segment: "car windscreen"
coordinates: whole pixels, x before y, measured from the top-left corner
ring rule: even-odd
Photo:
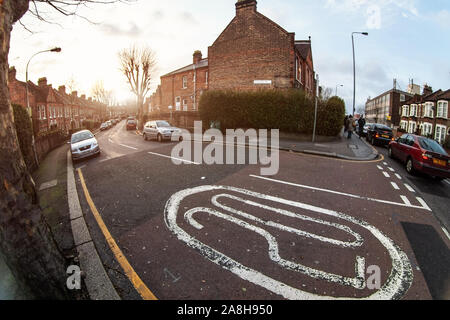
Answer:
[[[167,127],[171,127],[171,126],[168,122],[164,121],[158,121],[157,124],[158,127],[161,128]]]
[[[128,120],[128,124],[134,124],[137,122],[134,120]]]
[[[94,136],[89,132],[83,132],[75,134],[74,134],[71,139],[71,142],[72,144],[80,142],[85,140],[92,139]]]
[[[386,126],[382,125],[378,125],[377,124],[376,129],[386,131],[390,131],[391,133],[392,129]]]
[[[447,152],[443,149],[441,145],[435,141],[430,139],[420,138],[419,139],[419,143],[422,148],[428,151],[429,151],[445,155],[447,155]]]

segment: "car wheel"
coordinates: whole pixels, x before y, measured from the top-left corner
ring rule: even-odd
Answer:
[[[410,175],[414,175],[415,171],[413,163],[413,160],[410,158],[408,158],[406,164],[406,170]]]
[[[162,143],[162,138],[161,134],[158,134],[157,139],[158,142],[161,143]]]

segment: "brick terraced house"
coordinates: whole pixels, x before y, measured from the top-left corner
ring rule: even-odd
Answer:
[[[300,88],[306,91],[312,97],[316,89],[316,84],[311,44],[311,40],[295,40],[295,33],[290,33],[268,18],[257,11],[257,0],[241,0],[236,3],[236,15],[217,39],[208,49],[208,58],[203,58],[200,50],[194,53],[193,63],[180,69],[176,70],[161,77],[161,84],[149,99],[149,111],[197,111],[200,97],[205,90],[247,90]]]
[[[401,109],[401,116],[400,127],[405,131],[409,133],[414,133],[429,137],[437,141],[442,144],[450,137],[450,124],[449,113],[450,89],[446,91],[439,90],[434,93],[430,87],[426,86],[422,95],[416,95],[404,103]]]
[[[85,95],[78,97],[77,91],[67,94],[65,86],[60,86],[57,90],[47,83],[47,78],[40,78],[37,85],[30,81],[28,82],[29,104],[32,112],[33,126],[36,135],[54,130],[60,130],[66,133],[82,128],[84,120],[92,120],[96,122],[100,122],[106,113],[106,106],[89,98],[87,100]],[[16,69],[12,66],[9,71],[8,84],[12,103],[18,104],[26,108],[27,107],[26,90],[26,83],[16,79]]]

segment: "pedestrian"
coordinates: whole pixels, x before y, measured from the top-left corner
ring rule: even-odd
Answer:
[[[344,120],[344,136],[345,134],[348,130],[349,116],[346,116]]]
[[[358,121],[359,132],[358,133],[360,140],[361,138],[364,134],[364,127],[366,123],[366,121],[363,115],[361,115],[360,119]]]
[[[351,139],[352,137],[352,135],[356,127],[356,122],[353,117],[354,116],[350,116],[348,122],[348,139]]]

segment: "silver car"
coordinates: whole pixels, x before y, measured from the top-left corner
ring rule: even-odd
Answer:
[[[92,156],[100,155],[100,148],[97,140],[92,132],[88,130],[84,130],[73,134],[71,138],[70,145],[72,157],[74,161],[86,158]]]
[[[159,142],[163,142],[165,140],[182,141],[182,133],[181,129],[172,126],[169,122],[162,120],[157,120],[155,121],[150,121],[145,124],[143,132],[143,138],[146,140],[151,140],[155,139]]]

